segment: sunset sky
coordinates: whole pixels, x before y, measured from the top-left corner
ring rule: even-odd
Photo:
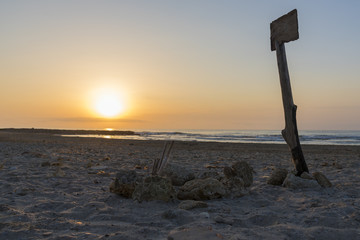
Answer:
[[[277,0],[240,1],[186,0],[179,1],[161,0],[97,1],[87,0],[29,1],[0,1],[0,128],[15,127],[104,129],[102,128],[134,129],[282,129],[284,125],[280,86],[275,53],[270,50],[270,22],[297,7],[300,39],[286,44],[286,48],[294,100],[298,108],[297,120],[299,129],[313,130],[360,129],[360,1],[305,0],[301,1]]]

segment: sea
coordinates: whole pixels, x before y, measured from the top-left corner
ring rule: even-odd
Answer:
[[[218,142],[241,143],[252,143],[275,144],[286,144],[281,134],[281,130],[135,130],[133,135],[95,134],[91,134],[75,135],[78,137],[89,137],[113,139],[151,140],[165,140],[184,141],[207,142]],[[360,145],[360,131],[341,130],[323,131],[316,130],[310,131],[305,130],[303,131],[299,131],[299,136],[301,144],[326,145]],[[63,135],[66,136],[75,136],[73,135]]]

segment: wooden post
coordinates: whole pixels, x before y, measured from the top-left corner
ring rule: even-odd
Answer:
[[[284,43],[280,44],[276,41],[276,46],[277,60],[279,72],[283,104],[285,119],[285,129],[282,130],[282,135],[284,139],[289,147],[291,152],[293,162],[297,171],[297,175],[300,175],[304,172],[309,172],[307,165],[305,161],[299,139],[296,118],[296,113],[297,107],[293,101],[291,86],[286,57],[285,47]]]
[[[298,31],[297,12],[296,9],[272,22],[270,26],[271,30],[271,49],[276,50],[278,67],[280,80],[283,104],[285,119],[285,129],[281,131],[283,137],[290,149],[294,165],[297,172],[296,175],[299,176],[304,172],[309,172],[302,150],[299,139],[296,118],[296,113],[297,107],[294,103],[293,100],[289,74],[284,43],[298,39]]]

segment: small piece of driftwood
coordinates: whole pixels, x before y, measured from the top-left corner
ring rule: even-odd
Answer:
[[[164,168],[167,163],[169,159],[172,148],[174,144],[174,141],[166,141],[165,144],[164,149],[162,155],[163,156],[159,159],[155,159],[152,169],[152,175],[156,175],[160,174],[162,169]]]

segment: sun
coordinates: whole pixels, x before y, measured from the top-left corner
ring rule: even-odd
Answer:
[[[94,107],[97,113],[103,117],[109,118],[118,116],[119,115],[124,112],[124,106],[123,102],[120,97],[119,93],[116,92],[112,90],[105,90],[98,93],[98,94],[95,98],[94,103]]]

